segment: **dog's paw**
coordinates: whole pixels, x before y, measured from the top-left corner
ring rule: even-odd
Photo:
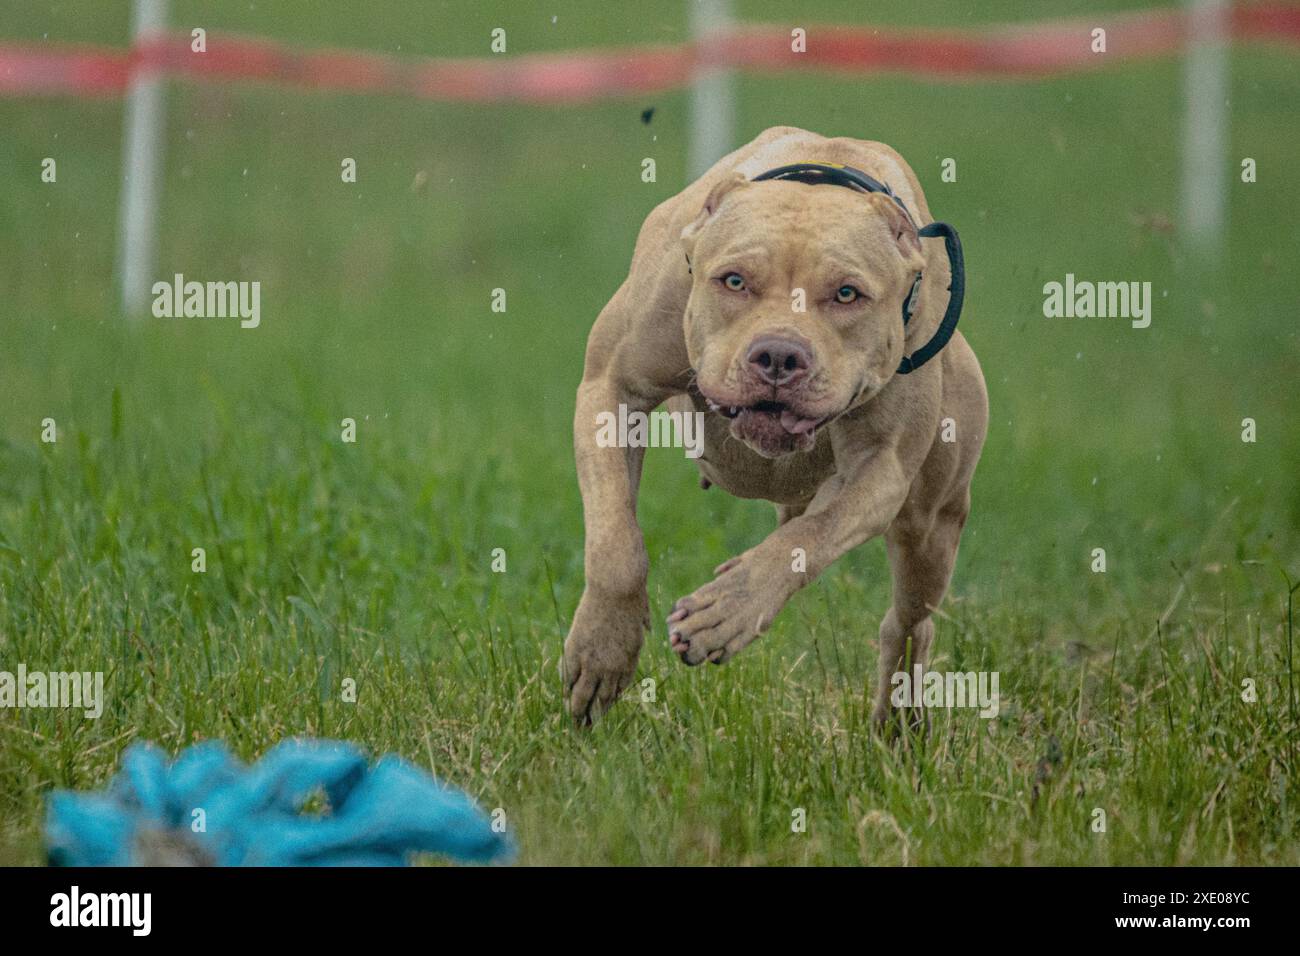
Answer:
[[[717,664],[725,663],[767,629],[793,590],[792,582],[782,582],[779,576],[764,573],[760,562],[752,551],[726,561],[715,570],[715,578],[692,594],[677,601],[667,620],[671,647],[687,665],[692,666],[708,661]]]
[[[626,600],[594,598],[587,591],[581,599],[569,634],[565,642],[561,668],[568,709],[575,722],[581,725],[590,725],[610,708],[633,678],[644,634],[649,624],[648,604],[644,595]]]
[[[931,734],[933,724],[929,709],[922,707],[894,707],[887,701],[877,701],[873,709],[872,721],[875,732],[888,741],[896,741],[904,737],[908,739],[925,738]]]

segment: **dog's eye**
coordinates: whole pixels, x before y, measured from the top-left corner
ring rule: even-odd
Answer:
[[[861,295],[860,291],[851,285],[844,285],[837,290],[836,297],[836,301],[842,304],[849,304],[857,300]]]
[[[722,279],[723,284],[730,290],[736,292],[744,291],[746,287],[745,279],[738,273],[732,272],[725,275]]]

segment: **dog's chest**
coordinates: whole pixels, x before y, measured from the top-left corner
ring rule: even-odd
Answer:
[[[804,504],[814,496],[818,488],[836,469],[829,435],[820,435],[811,453],[792,453],[776,459],[764,458],[730,434],[731,422],[716,413],[705,413],[704,450],[697,462],[702,476],[729,493],[738,497],[770,500],[782,504]]]

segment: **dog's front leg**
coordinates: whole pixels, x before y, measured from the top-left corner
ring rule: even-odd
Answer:
[[[649,619],[646,585],[648,557],[634,511],[644,455],[644,448],[602,447],[597,438],[600,413],[618,414],[620,404],[629,412],[650,410],[657,403],[632,395],[607,376],[585,380],[578,390],[574,426],[575,457],[583,503],[585,526],[585,587],[564,646],[562,667],[570,712],[576,721],[588,724],[610,707],[632,679]]]
[[[857,456],[845,469],[825,481],[804,513],[779,526],[759,545],[717,567],[714,580],[676,602],[668,620],[670,643],[684,662],[691,666],[703,662],[723,663],[763,633],[790,597],[846,552],[885,531],[904,503],[910,484],[896,453],[891,448]]]

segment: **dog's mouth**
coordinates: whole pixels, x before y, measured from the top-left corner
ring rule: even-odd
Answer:
[[[818,428],[834,416],[819,416],[791,403],[770,399],[757,400],[743,405],[734,405],[713,399],[705,395],[704,399],[709,408],[731,422],[731,434],[765,457],[774,458],[794,452],[808,452],[815,446]]]
[[[723,405],[705,396],[706,403],[710,409],[731,420],[740,420],[752,416],[762,416],[779,425],[786,432],[792,435],[805,435],[813,433],[815,429],[826,421],[827,417],[811,417],[794,410],[789,404],[771,400],[761,400],[744,406],[734,405]]]

